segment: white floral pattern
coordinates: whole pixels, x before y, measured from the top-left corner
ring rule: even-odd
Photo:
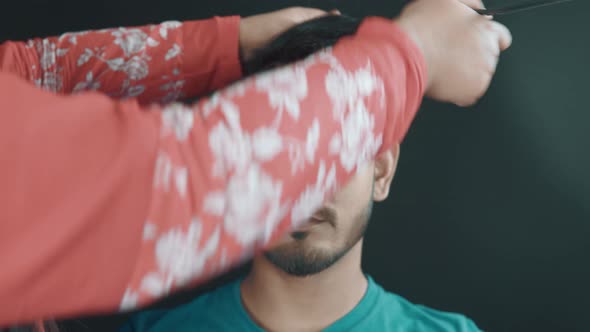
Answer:
[[[160,24],[159,29],[160,36],[165,40],[168,38],[168,31],[171,29],[175,29],[179,28],[182,24],[181,22],[175,21],[168,21]]]
[[[170,63],[170,74],[179,75],[177,67],[181,60],[182,48],[173,38],[170,42],[165,42],[171,31],[178,29],[183,25],[179,22],[166,22],[157,26],[149,26],[141,28],[126,28],[106,29],[64,34],[57,38],[52,38],[33,40],[28,42],[26,47],[35,49],[39,58],[38,64],[31,66],[31,75],[30,80],[40,87],[53,92],[76,92],[106,89],[113,86],[113,82],[122,82],[119,91],[106,90],[110,96],[123,98],[138,97],[146,92],[146,86],[140,82],[149,78],[151,65],[154,61],[165,61]],[[176,101],[183,97],[183,86],[175,88],[162,94],[159,99],[168,102]],[[109,36],[112,40],[112,45],[107,44],[96,46],[96,42],[91,42],[98,34],[100,39]],[[65,68],[70,63],[76,63],[77,70],[67,70],[69,77],[64,77]],[[161,45],[168,51],[159,52],[157,47]],[[124,74],[124,80],[118,76],[113,79],[115,73]],[[87,72],[92,72],[93,77],[88,79]],[[103,86],[102,82],[110,83]],[[67,58],[71,54],[73,59]],[[137,82],[132,85],[130,81]],[[178,78],[177,82],[183,81]]]
[[[176,57],[181,54],[181,49],[179,45],[178,44],[174,44],[168,51],[165,56],[165,61],[168,61]]]
[[[223,191],[216,192],[210,192],[207,196],[204,201],[204,205],[203,210],[204,212],[212,215],[220,217],[224,215],[226,207],[226,200],[225,195]]]
[[[126,72],[127,76],[130,80],[140,80],[144,78],[148,75],[149,71],[148,64],[146,60],[139,56],[134,56],[128,60],[123,66],[123,70]]]
[[[61,74],[63,67],[57,65],[57,59],[64,56],[68,53],[67,49],[58,48],[56,43],[47,39],[31,41],[27,44],[27,48],[35,49],[39,57],[38,65],[33,65],[31,71],[38,74],[30,78],[37,86],[52,92],[60,92],[63,86],[63,80]]]
[[[319,144],[320,132],[319,120],[315,118],[310,127],[308,128],[306,137],[304,141],[295,137],[285,136],[284,138],[291,163],[291,175],[296,175],[298,172],[303,170],[307,164],[313,164],[315,160],[315,156]]]
[[[171,177],[173,172],[173,163],[171,159],[167,153],[161,152],[158,156],[156,161],[156,165],[154,175],[154,188],[162,188],[164,192],[169,192],[170,188]]]
[[[217,177],[224,176],[234,169],[245,169],[247,164],[252,160],[252,147],[250,137],[239,130],[233,130],[225,124],[221,123],[212,129],[209,138],[209,146],[212,151],[215,158],[215,162],[213,166],[212,174]]]
[[[378,91],[383,94],[383,82],[373,74],[370,64],[353,72],[348,71],[340,66],[335,66],[328,74],[325,81],[325,88],[334,105],[333,111],[336,118],[342,118],[347,109],[357,107],[358,102],[364,102],[363,99]]]
[[[308,129],[305,146],[305,155],[308,162],[313,163],[315,159],[315,154],[317,150],[319,142],[320,131],[320,127],[318,119],[314,119],[312,126]]]
[[[335,188],[336,182],[336,170],[334,165],[326,172],[325,162],[324,164],[323,160],[320,164],[316,181],[313,185],[309,185],[295,202],[291,211],[291,220],[293,227],[297,227],[301,225],[319,209],[327,193],[331,192]]]
[[[198,218],[193,218],[186,231],[177,227],[157,235],[157,229],[152,225],[144,230],[144,242],[154,243],[156,265],[155,269],[147,273],[141,280],[138,293],[128,287],[121,302],[120,309],[124,311],[131,310],[137,306],[139,295],[146,294],[153,297],[160,297],[169,293],[173,286],[180,287],[184,286],[195,277],[200,275],[205,268],[207,260],[217,252],[221,234],[219,229],[215,230],[208,238],[203,238],[202,223]],[[145,236],[146,231],[150,233],[149,237]]]
[[[172,281],[173,279],[169,277],[164,280],[161,275],[156,272],[152,272],[145,276],[141,283],[140,289],[145,292],[155,297],[160,297],[165,295],[170,289],[172,285]]]
[[[40,58],[41,70],[48,70],[56,64],[56,60],[57,56],[56,51],[56,44],[52,43],[47,40],[42,40],[42,50]]]
[[[186,232],[179,229],[173,229],[162,235],[158,238],[155,249],[157,265],[160,273],[169,277],[178,285],[184,285],[194,276],[198,275],[203,268],[207,259],[214,254],[219,244],[220,233],[219,230],[215,231],[212,236],[207,239],[203,239],[202,234],[202,223],[197,219],[193,219]],[[170,287],[163,287],[167,290]]]
[[[375,123],[374,116],[368,112],[363,102],[358,101],[355,108],[351,109],[344,118],[340,133],[336,133],[333,137],[330,144],[330,153],[340,156],[340,161],[345,170],[350,172],[355,168],[361,166],[359,163],[364,162],[376,154],[381,145],[382,137],[374,135]]]
[[[263,91],[267,93],[271,106],[287,111],[289,115],[295,119],[299,118],[300,111],[299,102],[307,96],[308,92],[307,75],[304,67],[299,66],[285,67],[280,69],[262,74],[256,78],[256,85],[259,91]]]
[[[175,170],[174,175],[175,187],[182,198],[183,198],[187,195],[188,177],[188,169],[185,167],[179,167]]]
[[[145,89],[145,86],[141,85],[131,86],[130,84],[126,89],[122,90],[124,91],[124,96],[129,98],[136,97],[144,93]]]
[[[137,292],[133,292],[132,290],[128,288],[125,292],[121,301],[120,308],[121,311],[129,311],[134,309],[137,308],[139,301],[139,295]]]
[[[152,240],[155,238],[157,230],[157,225],[154,224],[148,221],[144,226],[143,235],[143,240],[146,241]]]
[[[244,85],[240,84],[231,84],[223,90],[223,93],[217,92],[213,93],[206,101],[202,103],[199,109],[201,113],[205,118],[209,116],[213,111],[221,107],[225,114],[230,111],[236,114],[233,116],[239,119],[239,115],[236,111],[236,106],[231,100],[234,98],[236,98],[244,96],[246,90]],[[226,116],[231,116],[231,114],[226,114]]]
[[[205,201],[207,205],[205,210],[224,218],[224,228],[228,234],[232,235],[242,246],[259,240],[263,242],[267,241],[276,225],[285,215],[287,211],[285,206],[281,206],[277,197],[281,197],[282,191],[282,186],[280,182],[276,182],[257,165],[253,164],[245,170],[232,176],[225,192],[213,192],[208,195]],[[262,226],[265,231],[261,234],[259,230]]]
[[[60,43],[62,42],[67,38],[69,43],[73,45],[77,45],[78,41],[78,37],[86,36],[87,35],[91,32],[89,31],[79,31],[81,32],[70,33],[66,33],[60,36],[58,40]]]
[[[154,175],[154,187],[162,190],[167,193],[170,191],[173,184],[176,192],[183,198],[187,193],[187,190],[189,178],[187,167],[175,165],[171,157],[167,154],[162,152],[158,155]]]
[[[86,48],[82,54],[79,57],[77,61],[77,66],[79,67],[87,63],[93,57],[94,53],[91,49],[87,48]]]
[[[161,102],[166,104],[180,100],[184,95],[183,90],[185,86],[186,82],[185,80],[170,80],[170,81],[162,85],[160,88],[161,91],[167,91],[167,94],[162,98]],[[179,74],[177,69],[173,69],[173,75],[176,76]],[[168,80],[170,79],[166,76],[162,78]]]
[[[335,119],[340,119],[342,124],[340,133],[335,133],[330,142],[330,153],[339,157],[342,166],[348,172],[360,166],[360,164],[376,154],[382,143],[382,135],[375,135],[375,121],[374,116],[367,108],[365,102],[366,98],[376,93],[380,96],[380,103],[384,103],[383,97],[384,93],[383,82],[373,72],[371,64],[352,72],[346,70],[340,66],[334,66],[326,77],[325,88],[334,106],[333,110]]]
[[[59,74],[55,72],[45,72],[42,79],[41,84],[42,88],[43,88],[48,91],[54,92],[58,92],[62,90],[63,85],[62,76]]]
[[[86,80],[78,83],[74,88],[72,92],[91,91],[100,89],[101,85],[100,82],[95,81],[93,73],[90,70],[86,76]]]
[[[282,151],[283,147],[282,136],[275,130],[267,127],[263,127],[258,129],[253,133],[252,138],[252,149],[254,153],[256,159],[262,162],[272,160],[276,155]]]
[[[162,114],[162,135],[166,136],[170,133],[173,132],[178,140],[183,141],[187,139],[192,128],[194,123],[194,112],[180,104],[174,104],[166,109]]]
[[[115,37],[114,44],[118,45],[123,51],[127,57],[140,52],[144,50],[150,38],[147,33],[139,29],[118,28],[110,33]],[[154,46],[158,45],[156,43]]]

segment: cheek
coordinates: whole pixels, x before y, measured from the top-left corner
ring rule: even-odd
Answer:
[[[370,203],[373,196],[373,175],[371,171],[370,173],[358,173],[349,184],[335,195],[334,199],[330,207],[337,211],[338,219],[338,228],[344,233],[345,233],[354,228],[356,223],[358,222],[358,216],[362,214]]]
[[[346,212],[352,212],[360,210],[366,206],[372,198],[373,184],[374,180],[373,169],[368,167],[363,169],[353,177],[347,185],[337,192],[332,201],[329,205],[339,211]]]

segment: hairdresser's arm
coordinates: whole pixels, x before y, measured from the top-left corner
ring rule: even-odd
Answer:
[[[323,10],[311,8],[294,7],[244,18],[234,16],[184,22],[169,22],[141,27],[108,29],[65,34],[59,37],[33,39],[26,42],[6,42],[0,45],[0,71],[11,72],[49,91],[67,94],[74,92],[94,90],[105,93],[112,97],[137,97],[140,103],[160,102],[164,103],[202,95],[222,87],[240,78],[241,74],[239,55],[247,57],[257,48],[263,46],[278,34],[299,23],[326,14]]]
[[[170,22],[133,28],[118,28],[65,34],[59,37],[33,39],[26,42],[6,42],[0,45],[0,71],[13,73],[49,91],[66,94],[90,90],[96,90],[114,97],[137,97],[141,103],[175,100],[180,97],[192,97],[221,87],[239,78],[241,74],[239,59],[239,35],[240,17],[232,16],[185,22]]]
[[[404,137],[424,92],[425,66],[417,48],[390,20],[368,18],[355,37],[341,41],[332,51],[298,64],[241,82],[191,107],[176,105],[143,109],[135,100],[115,101],[99,94],[89,93],[66,97],[42,91],[11,74],[0,73],[0,147],[1,154],[0,172],[0,325],[42,318],[115,311],[145,305],[185,285],[202,282],[247,258],[308,218],[330,193],[347,182],[358,165]],[[351,144],[350,135],[364,138]]]

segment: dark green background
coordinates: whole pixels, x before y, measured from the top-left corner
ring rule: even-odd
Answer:
[[[588,81],[590,52],[589,24],[590,1],[580,0],[572,3],[499,18],[513,31],[514,45],[503,57],[490,91],[478,105],[467,110],[426,101],[402,147],[401,160],[390,199],[377,207],[366,243],[364,267],[384,287],[418,303],[441,309],[465,313],[487,331],[590,331],[590,266],[587,261],[590,250],[590,177]],[[356,16],[373,15],[396,16],[402,1],[366,0],[318,1],[164,0],[38,1],[7,3],[0,14],[0,40],[49,35],[75,30],[150,23],[171,19],[190,19],[231,14],[246,15],[292,5],[308,5],[327,9],[338,8],[345,13]],[[111,331],[124,317],[101,317],[65,323],[66,331]],[[517,1],[488,1],[488,8]],[[190,299],[193,293],[175,298],[180,301]]]

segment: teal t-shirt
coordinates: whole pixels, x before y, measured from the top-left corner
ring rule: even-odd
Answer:
[[[323,331],[328,332],[356,331],[369,332],[374,331],[379,332],[471,332],[480,331],[472,321],[462,315],[443,312],[413,304],[401,297],[385,291],[368,276],[368,287],[365,295],[355,308]],[[217,331],[264,332],[249,316],[242,304],[240,290],[240,281],[236,281],[204,295],[189,303],[173,309],[146,311],[137,314],[118,332],[186,332],[190,331],[209,332]]]

